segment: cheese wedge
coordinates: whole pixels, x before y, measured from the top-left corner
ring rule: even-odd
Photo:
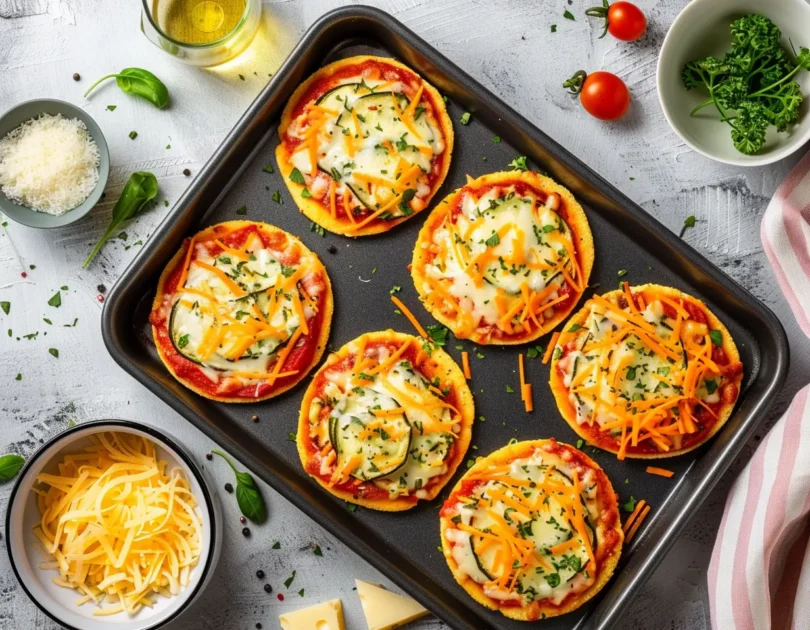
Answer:
[[[427,615],[429,611],[412,599],[389,591],[379,586],[356,579],[355,581],[358,593],[369,630],[391,630]]]
[[[279,619],[282,630],[345,630],[341,599],[334,599],[306,608],[280,615]]]

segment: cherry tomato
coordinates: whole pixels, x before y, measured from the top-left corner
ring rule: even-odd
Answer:
[[[585,77],[578,91],[582,105],[589,114],[601,120],[615,120],[622,117],[628,110],[631,99],[630,94],[624,82],[617,76],[611,73],[603,71],[597,71]]]
[[[610,5],[607,13],[608,29],[609,33],[617,39],[625,41],[634,41],[642,37],[646,30],[647,22],[644,13],[635,5],[629,2],[623,1],[619,1]]]
[[[621,0],[611,4],[607,0],[603,0],[602,6],[593,7],[584,12],[590,17],[600,18],[604,20],[604,29],[600,37],[604,37],[607,32],[617,39],[625,41],[634,41],[642,37],[646,30],[647,22],[644,13],[634,4]]]

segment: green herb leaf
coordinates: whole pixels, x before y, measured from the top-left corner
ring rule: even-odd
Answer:
[[[0,457],[0,481],[8,481],[14,478],[18,473],[26,461],[23,457],[17,454],[7,454]]]
[[[115,105],[109,105],[105,108],[109,111],[116,111],[114,110],[118,107]]]
[[[165,108],[169,103],[169,94],[166,85],[152,73],[146,70],[138,68],[126,68],[119,73],[106,75],[91,85],[85,93],[85,97],[99,84],[109,78],[115,78],[118,86],[123,92],[144,98],[160,109]]]
[[[247,214],[247,207],[244,205],[235,210],[237,215],[241,215],[243,216]]]
[[[316,544],[313,549],[313,554],[317,556],[322,557],[323,553],[320,547]]]
[[[9,301],[0,301],[0,308],[7,316],[10,312],[10,307],[11,305]]]
[[[20,373],[18,373],[15,378],[15,380],[20,381],[22,380],[22,374]]]
[[[181,336],[180,336],[177,341],[178,348],[183,348],[187,346],[189,342],[189,334],[185,334]]]
[[[448,328],[440,324],[436,324],[432,325],[428,325],[426,328],[427,333],[434,344],[441,347],[445,346],[449,332]]]
[[[578,439],[576,443],[576,447],[579,449],[581,449],[584,444],[584,440],[582,439]]]
[[[570,11],[566,9],[564,12],[563,17],[570,20],[575,21],[575,17]]]
[[[133,130],[128,135],[130,139],[134,140],[138,136],[138,132]]]
[[[722,331],[713,329],[714,330],[710,330],[709,335],[712,343],[716,346],[721,346],[723,342]]]
[[[282,200],[280,191],[276,190],[272,195],[272,200],[277,203],[280,204],[282,203]]]
[[[464,125],[468,125],[470,121],[472,115],[468,112],[464,112],[459,120],[460,124]]]
[[[312,197],[312,195],[308,188],[305,187],[301,192],[301,197],[304,198],[308,199]]]
[[[552,24],[551,26],[550,24],[550,29],[552,33],[556,33],[557,31],[557,26],[556,24]]]
[[[500,238],[498,234],[493,231],[493,234],[489,238],[485,240],[485,245],[488,247],[494,247],[500,244]]]
[[[314,222],[311,223],[310,232],[314,232],[322,237],[325,237],[325,229],[320,225]]]
[[[527,156],[518,156],[507,165],[514,170],[523,171],[528,171]]]
[[[273,167],[272,164],[268,164],[264,166],[262,170],[265,172],[272,174],[275,172]]]
[[[679,234],[679,238],[682,238],[685,233],[687,229],[694,227],[696,223],[696,217],[693,215],[691,215],[685,219],[683,226]]]
[[[245,79],[244,75],[240,74],[238,74],[238,76],[241,81],[245,81]]]
[[[500,143],[501,141],[501,137],[496,135],[492,137],[492,142],[495,143]]]
[[[281,546],[279,541],[277,541],[272,545],[272,549],[276,550],[280,549]]]
[[[628,273],[626,269],[622,269],[617,272],[618,277],[624,277]]]
[[[296,571],[294,570],[293,569],[291,576],[284,581],[284,584],[286,588],[290,587],[294,580],[296,575]]]
[[[397,285],[393,285],[389,292],[392,296],[393,295],[401,291],[401,286]]]
[[[293,168],[289,176],[290,181],[294,182],[294,183],[303,185],[305,182],[304,176],[298,168]]]
[[[59,358],[59,353],[58,349],[54,348],[49,348],[49,353],[56,358]]]
[[[580,324],[575,323],[571,325],[567,331],[567,332],[572,333],[577,331],[583,328]]]
[[[637,502],[635,498],[632,496],[627,500],[627,502],[623,504],[623,509],[628,512],[632,512],[635,508]]]
[[[156,197],[158,190],[157,178],[149,172],[135,172],[130,177],[122,191],[121,195],[113,209],[111,223],[82,266],[82,268],[86,268],[105,244],[122,224],[138,215],[146,205],[150,201]]]
[[[48,301],[48,305],[57,308],[61,306],[61,294],[58,290]]]
[[[514,393],[515,391],[513,387],[507,384],[506,387],[506,392],[509,393]]]
[[[263,523],[266,519],[266,507],[260,492],[259,488],[250,474],[246,472],[241,472],[237,470],[229,458],[221,451],[215,449],[210,452],[218,455],[226,461],[235,474],[236,478],[236,497],[240,510],[245,517],[255,523]]]

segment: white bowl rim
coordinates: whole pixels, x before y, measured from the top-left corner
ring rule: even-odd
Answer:
[[[213,567],[218,532],[216,528],[217,522],[213,499],[202,473],[191,457],[174,440],[154,427],[129,420],[104,419],[79,423],[57,434],[43,444],[26,462],[22,469],[18,474],[8,499],[5,522],[6,536],[6,549],[12,569],[16,579],[29,599],[49,618],[69,630],[82,630],[84,629],[69,625],[57,617],[34,597],[27,586],[18,569],[13,550],[11,530],[11,516],[13,504],[25,475],[35,464],[43,453],[66,437],[93,427],[101,431],[118,427],[141,431],[160,444],[164,444],[173,450],[194,477],[202,492],[210,527],[211,539],[205,564],[202,569],[191,592],[182,604],[164,618],[154,623],[147,622],[141,630],[156,630],[175,620],[195,601],[206,584],[208,576]]]
[[[764,154],[737,158],[728,158],[720,157],[705,150],[692,142],[682,134],[675,124],[667,103],[661,94],[663,89],[662,82],[661,65],[667,51],[667,46],[673,46],[672,32],[679,23],[691,17],[692,13],[696,13],[703,4],[708,4],[716,0],[690,0],[673,21],[668,29],[659,53],[656,68],[656,88],[658,99],[666,119],[670,127],[683,142],[696,152],[718,162],[738,166],[753,167],[767,165],[788,157],[803,147],[810,139],[810,124],[801,136],[796,136],[794,141],[780,148]],[[803,0],[798,0],[798,4],[808,4]],[[810,111],[805,115],[810,116]]]

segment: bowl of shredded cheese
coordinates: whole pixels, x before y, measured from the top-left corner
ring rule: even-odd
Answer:
[[[103,134],[93,119],[82,109],[64,101],[49,99],[38,99],[19,104],[0,117],[0,211],[13,220],[28,226],[39,228],[51,228],[65,226],[85,216],[99,201],[106,185],[110,166],[108,150]]]
[[[77,425],[52,439],[30,458],[17,481],[9,499],[6,521],[6,543],[13,571],[26,593],[46,615],[69,629],[102,630],[114,625],[122,630],[158,629],[176,618],[198,598],[210,580],[221,548],[221,511],[208,482],[192,459],[170,438],[147,426],[125,421],[106,420]]]

